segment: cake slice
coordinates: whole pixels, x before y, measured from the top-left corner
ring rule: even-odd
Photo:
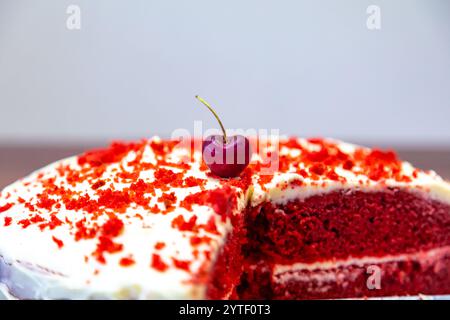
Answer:
[[[133,143],[115,143],[106,149],[96,150],[54,163],[7,187],[0,195],[0,286],[7,296],[24,299],[84,299],[101,298],[124,299],[227,299],[306,299],[450,293],[450,185],[433,172],[425,172],[399,160],[393,152],[364,148],[329,139],[306,139],[294,138],[269,141],[253,141],[256,152],[249,167],[237,178],[225,179],[214,176],[203,163],[200,148],[190,148],[198,144],[163,140],[156,138]]]

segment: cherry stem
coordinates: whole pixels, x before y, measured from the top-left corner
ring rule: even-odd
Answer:
[[[203,99],[197,95],[194,97],[197,99],[203,104],[212,112],[219,124],[223,133],[224,139],[224,143],[228,142],[227,141],[227,138],[226,131],[220,119],[217,114],[211,106]]]

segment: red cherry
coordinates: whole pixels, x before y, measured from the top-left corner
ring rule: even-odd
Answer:
[[[221,177],[227,178],[239,176],[239,175],[249,164],[251,156],[251,148],[249,140],[245,137],[240,135],[228,137],[225,143],[223,135],[214,135],[208,137],[204,140],[202,145],[203,159],[206,165],[210,168],[211,172]]]
[[[210,169],[212,173],[224,178],[229,178],[238,176],[248,165],[251,159],[252,152],[249,140],[245,137],[240,135],[229,137],[227,137],[223,124],[211,106],[204,100],[198,96],[195,97],[211,111],[218,121],[224,135],[216,135],[210,136],[203,140],[202,147],[202,153],[204,162]]]

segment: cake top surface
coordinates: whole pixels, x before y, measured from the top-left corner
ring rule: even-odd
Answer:
[[[415,188],[435,197],[448,199],[449,187],[433,172],[425,172],[399,160],[394,152],[364,148],[329,139],[309,139],[253,140],[255,153],[251,163],[238,178],[225,179],[214,176],[202,161],[200,141],[192,140],[181,142],[163,140],[156,138],[129,143],[116,142],[106,149],[93,150],[81,155],[56,162],[7,187],[0,195],[0,258],[21,263],[22,277],[36,273],[56,278],[79,294],[81,288],[88,287],[92,294],[99,292],[119,298],[133,296],[149,298],[201,297],[212,263],[232,226],[234,217],[246,207],[264,201],[285,201],[339,188],[375,189],[389,187]],[[51,296],[53,288],[47,288],[47,294]]]

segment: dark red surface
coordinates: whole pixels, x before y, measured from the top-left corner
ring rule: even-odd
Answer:
[[[250,242],[247,249],[251,252],[259,251],[259,255],[267,259],[283,263],[298,262],[314,262],[333,258],[344,259],[349,257],[382,256],[389,254],[408,253],[450,245],[450,206],[407,192],[393,189],[382,192],[367,193],[347,190],[310,197],[304,201],[294,201],[282,206],[276,206],[270,203],[265,203],[251,210],[247,215],[247,222]]]
[[[236,284],[236,290],[231,297],[245,299],[306,299],[401,295],[450,293],[450,206],[402,190],[390,189],[383,192],[340,191],[311,197],[303,201],[294,201],[284,205],[276,206],[270,203],[265,203],[246,212],[243,228],[235,226],[235,231],[217,262],[213,276],[214,282],[209,297],[218,298]],[[287,274],[273,275],[273,264],[308,263],[335,260],[345,260],[351,257],[371,257],[389,259],[383,263],[374,262],[363,265],[333,266],[327,269],[300,270],[286,278]],[[367,266],[380,266],[382,273],[382,286],[380,290],[370,290],[366,284],[368,277]],[[390,256],[408,254],[413,257],[394,262]],[[424,252],[437,249],[441,250],[440,254],[429,257]],[[240,242],[245,243],[240,250]]]
[[[209,281],[207,296],[210,299],[222,299],[227,298],[234,299],[238,298],[234,290],[235,286],[239,283],[243,270],[244,257],[241,250],[246,236],[246,229],[244,225],[244,215],[238,215],[233,217],[233,232],[228,237],[226,241],[226,245],[222,247],[221,251],[219,254],[212,272],[208,275]]]
[[[238,290],[241,299],[324,299],[347,298],[357,298],[383,296],[402,296],[423,294],[428,295],[450,294],[450,251],[448,248],[431,259],[425,258],[400,261],[390,261],[382,263],[369,263],[362,265],[352,265],[321,270],[301,270],[272,276],[270,264],[264,263],[246,269],[241,286]],[[379,287],[373,286],[372,278],[374,267],[380,269]]]

